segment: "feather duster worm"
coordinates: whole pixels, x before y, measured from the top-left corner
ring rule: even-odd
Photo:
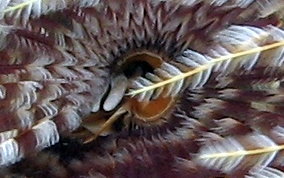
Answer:
[[[1,108],[0,123],[0,176],[97,177],[245,177],[283,177],[283,152],[284,147],[283,90],[284,32],[282,24],[284,2],[280,0],[173,0],[169,1],[155,0],[108,0],[104,1],[94,0],[87,1],[63,0],[46,1],[36,0],[2,0],[0,4],[0,104]]]

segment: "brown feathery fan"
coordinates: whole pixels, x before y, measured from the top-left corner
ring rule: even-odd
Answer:
[[[89,0],[0,0],[0,177],[141,177],[221,177],[280,178],[284,177],[283,157],[284,143],[284,85],[282,81],[284,76],[284,30],[283,21],[284,1],[279,0]]]

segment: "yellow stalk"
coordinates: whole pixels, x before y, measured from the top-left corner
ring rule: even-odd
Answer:
[[[30,1],[26,1],[24,2],[11,7],[9,7],[2,12],[6,13],[11,12],[16,10],[24,8],[24,7],[29,5],[35,2],[36,1],[38,0],[28,0]]]
[[[231,152],[219,153],[207,154],[201,155],[197,158],[202,159],[211,159],[218,158],[231,157],[235,157],[249,155],[262,154],[277,151],[282,150],[284,149],[284,145],[277,145],[279,146],[274,146],[268,147],[252,150],[247,150]]]
[[[88,139],[84,141],[85,144],[88,143],[92,142],[94,140],[106,129],[111,126],[114,122],[118,120],[121,115],[127,112],[127,111],[123,105],[122,107],[121,107],[106,121],[99,130],[99,131],[92,136],[88,138]]]
[[[279,42],[267,45],[260,47],[253,48],[249,50],[243,51],[237,53],[231,54],[217,58],[214,59],[206,64],[205,64],[187,72],[173,77],[169,79],[163,81],[143,88],[131,91],[125,95],[127,95],[134,96],[140,93],[146,92],[152,90],[166,85],[177,81],[188,77],[208,69],[209,68],[218,63],[221,62],[231,59],[248,55],[276,48],[282,46],[284,46],[284,41],[281,41]]]

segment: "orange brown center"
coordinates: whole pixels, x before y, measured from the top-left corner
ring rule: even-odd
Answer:
[[[127,101],[130,112],[134,114],[136,119],[138,119],[138,122],[147,123],[154,123],[158,122],[166,115],[173,104],[174,100],[174,98],[170,97],[161,97],[145,102],[136,100],[138,99],[132,98],[131,98]],[[138,68],[141,67],[143,71],[142,72],[138,70],[133,75],[128,78],[134,78],[143,75],[148,72],[153,72],[151,71],[147,71],[150,67],[150,69],[154,70],[156,68],[160,67],[164,60],[163,61],[162,57],[156,54],[146,51],[141,51],[143,52],[132,53],[132,54],[125,57],[125,64],[124,66],[128,67],[129,64],[138,63]],[[143,66],[139,65],[142,61],[145,65],[145,62],[148,66],[148,69],[147,68],[143,68]]]

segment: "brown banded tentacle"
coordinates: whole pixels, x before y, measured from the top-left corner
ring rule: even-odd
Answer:
[[[1,165],[7,165],[19,160],[23,155],[20,154],[19,147],[31,146],[24,151],[31,153],[42,149],[58,142],[58,138],[51,140],[44,140],[40,143],[34,142],[27,146],[25,138],[30,138],[32,142],[33,138],[44,139],[47,137],[38,135],[43,133],[53,130],[50,134],[57,135],[64,132],[69,132],[79,127],[82,117],[89,113],[94,102],[98,91],[95,90],[90,92],[90,88],[104,85],[104,81],[99,80],[94,82],[94,73],[96,72],[103,78],[101,70],[87,69],[83,67],[92,67],[96,64],[90,62],[78,63],[76,58],[70,53],[61,48],[56,47],[53,39],[49,36],[46,30],[42,35],[42,31],[31,31],[24,29],[17,28],[13,29],[4,34],[7,41],[1,41],[5,47],[2,53],[7,65],[2,65],[3,69],[8,69],[1,76],[3,101],[8,100],[15,102],[8,111],[9,107],[3,108],[7,110],[7,115],[2,115],[3,127],[3,132],[0,138],[5,140],[1,143],[2,149],[1,155],[2,159]],[[53,119],[45,122],[51,123],[40,130],[35,135],[34,130],[37,128],[38,122],[44,122],[45,118]],[[11,155],[11,160],[6,157],[7,151],[13,145],[11,152],[15,151],[15,155]],[[6,136],[8,132],[13,132],[9,129],[17,129],[19,133]],[[33,56],[25,51],[31,47],[35,50]],[[46,57],[38,55],[44,53]],[[13,53],[12,49],[17,51],[17,53]],[[5,102],[1,102],[4,107]],[[43,146],[38,147],[41,143]],[[15,67],[11,66],[15,63]],[[10,120],[8,122],[5,117]],[[70,106],[63,106],[67,104]]]
[[[0,142],[1,153],[1,157],[0,155],[1,160],[0,165],[2,166],[6,166],[10,164],[12,164],[18,161],[22,158],[29,153],[30,154],[36,151],[42,150],[44,148],[54,144],[59,141],[59,135],[56,126],[54,122],[50,120],[45,120],[33,126],[32,129],[19,136],[16,138],[11,138],[1,143]]]

